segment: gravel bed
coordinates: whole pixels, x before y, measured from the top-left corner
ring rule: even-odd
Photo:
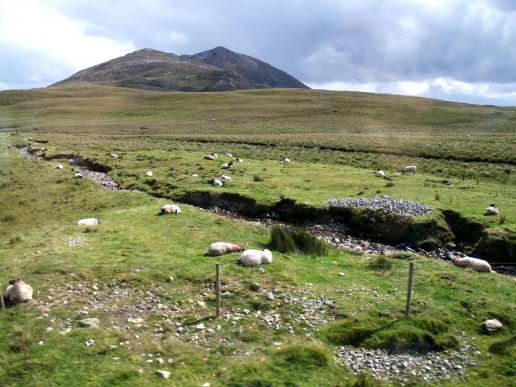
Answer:
[[[372,350],[347,346],[341,346],[334,360],[349,369],[353,374],[368,373],[373,375],[376,379],[393,381],[400,384],[432,383],[449,379],[453,377],[463,377],[467,366],[474,367],[479,364],[472,358],[472,354],[480,354],[473,345],[464,344],[455,351],[429,352],[424,354],[408,353],[392,354],[384,350]]]
[[[402,199],[398,200],[392,198],[388,196],[377,196],[370,199],[358,198],[346,198],[330,199],[325,203],[330,207],[344,207],[365,208],[377,211],[381,211],[400,216],[414,216],[423,215],[431,212],[433,210],[422,203],[414,202]]]

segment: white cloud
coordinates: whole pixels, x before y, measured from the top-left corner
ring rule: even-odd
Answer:
[[[63,16],[39,2],[32,0],[19,1],[0,0],[0,50],[28,54],[34,57],[33,62],[28,65],[33,72],[26,74],[26,81],[32,82],[36,85],[45,81],[50,74],[55,76],[57,67],[61,75],[100,63],[134,50],[134,45],[130,40],[118,41],[100,36],[91,35],[87,31],[87,26],[82,22]]]
[[[188,42],[188,39],[186,35],[180,32],[172,31],[170,34],[170,39],[173,43],[184,44]]]

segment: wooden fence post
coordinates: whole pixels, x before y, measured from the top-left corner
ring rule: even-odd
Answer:
[[[409,270],[408,279],[407,294],[406,301],[405,316],[408,317],[410,313],[410,307],[412,295],[413,277],[414,268],[414,264],[413,262],[409,262]]]
[[[220,263],[216,263],[215,267],[216,269],[216,317],[220,319],[220,308],[221,304],[220,289]]]

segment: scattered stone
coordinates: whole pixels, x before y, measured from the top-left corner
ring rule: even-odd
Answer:
[[[201,331],[205,329],[205,327],[203,323],[198,323],[200,324],[196,325],[196,327],[195,327],[197,331]]]
[[[92,346],[95,342],[93,339],[89,339],[85,341],[84,344],[88,347]]]
[[[157,370],[156,373],[157,376],[165,379],[169,379],[171,374],[171,372],[164,370]]]
[[[264,273],[265,271],[266,270],[262,267],[261,267],[257,270],[261,273]]]
[[[142,324],[144,321],[144,319],[140,317],[136,317],[138,318],[128,318],[127,322],[134,324]]]
[[[255,282],[256,283],[251,283],[249,288],[251,288],[249,289],[256,292],[260,289],[260,285],[259,284]]]
[[[274,300],[274,296],[272,292],[268,292],[266,296],[267,299],[271,301]]]
[[[79,321],[79,325],[80,327],[89,328],[95,328],[99,327],[99,320],[96,318],[87,318]]]
[[[495,319],[489,319],[491,320],[486,320],[482,322],[481,327],[485,332],[489,333],[493,333],[499,331],[503,326],[503,325],[499,320]]]
[[[44,345],[44,341],[40,341],[39,340],[38,345],[42,346],[40,345]]]
[[[229,298],[232,296],[232,293],[228,291],[227,291],[225,292],[224,292],[221,294],[222,298],[228,299]]]
[[[339,272],[339,276],[343,277],[344,275],[345,277],[345,273],[343,272]]]

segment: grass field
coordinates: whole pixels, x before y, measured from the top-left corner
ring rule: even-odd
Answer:
[[[358,93],[270,90],[208,94],[160,93],[96,87],[65,88],[0,92],[0,256],[0,282],[5,285],[12,277],[21,277],[35,288],[34,304],[0,311],[0,379],[3,385],[154,385],[166,383],[155,375],[157,368],[172,372],[167,384],[180,386],[223,385],[239,386],[324,385],[378,385],[368,376],[359,378],[333,360],[340,345],[397,350],[437,350],[444,354],[465,344],[473,346],[463,377],[441,382],[447,386],[510,386],[516,375],[514,277],[476,273],[412,254],[381,258],[333,248],[324,257],[289,255],[273,250],[274,261],[264,272],[235,265],[237,254],[216,258],[203,256],[209,243],[226,239],[253,249],[270,246],[267,227],[230,219],[184,204],[181,216],[157,216],[166,199],[149,196],[146,192],[165,197],[191,191],[234,192],[268,205],[285,196],[316,207],[332,197],[369,197],[379,194],[420,201],[436,208],[451,209],[492,229],[516,230],[515,109],[465,105],[414,98]],[[49,141],[47,155],[79,154],[110,168],[109,175],[124,184],[145,192],[108,191],[89,180],[74,180],[68,164],[63,171],[54,170],[54,162],[28,160],[5,145],[24,145],[26,137]],[[201,160],[204,153],[228,151],[245,159],[229,174],[234,178],[226,187],[215,189],[206,180],[219,174],[221,161]],[[214,262],[222,263],[223,290],[233,294],[221,302],[225,318],[214,320]],[[408,260],[416,262],[413,315],[403,319]],[[496,317],[505,324],[501,331],[491,336],[479,331],[481,321]],[[97,228],[80,228],[75,221],[92,215],[103,220]],[[485,218],[482,211],[490,202],[497,202],[502,216]],[[89,316],[99,318],[99,328],[81,328],[78,321]],[[415,176],[401,176],[398,168],[410,164],[419,165]],[[376,179],[371,171],[382,166],[393,180]],[[279,330],[270,326],[266,319],[278,314]],[[294,161],[287,166],[278,161],[287,153]],[[252,281],[261,284],[258,293],[248,289]],[[90,348],[83,344],[90,337],[96,341]],[[155,173],[151,179],[143,175],[149,168]],[[68,246],[70,240],[80,240],[78,246]],[[109,158],[111,151],[120,155],[118,159]],[[273,292],[274,300],[267,299],[266,293]],[[127,322],[140,316],[140,323]],[[206,329],[195,329],[202,322]]]

